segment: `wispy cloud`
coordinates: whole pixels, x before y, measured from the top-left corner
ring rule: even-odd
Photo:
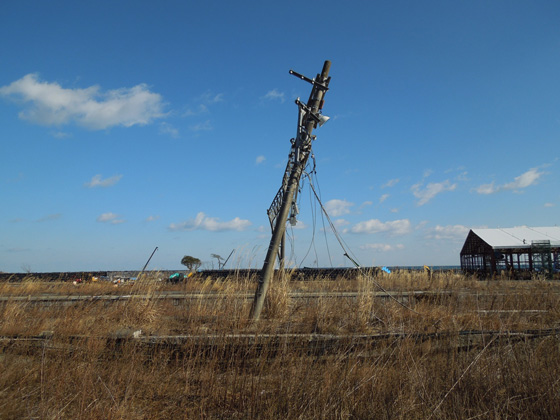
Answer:
[[[150,222],[158,220],[160,217],[159,215],[153,216],[155,215],[151,215],[145,219],[146,222]]]
[[[261,155],[257,157],[255,163],[258,165],[263,163],[266,159],[266,157],[262,155]]]
[[[164,105],[161,95],[151,92],[145,84],[140,84],[131,88],[122,88],[104,92],[97,86],[93,86],[83,89],[77,88],[71,89],[61,87],[57,82],[47,82],[39,81],[37,74],[29,74],[7,86],[0,87],[0,95],[11,98],[23,104],[24,108],[19,114],[20,118],[43,125],[61,125],[73,122],[81,126],[94,130],[106,129],[115,126],[128,126],[148,124],[153,120],[164,116],[163,109]]]
[[[211,105],[214,104],[219,103],[224,101],[224,94],[222,93],[218,93],[218,94],[208,91],[201,95],[200,100],[203,104]]]
[[[126,221],[123,219],[119,219],[119,215],[109,212],[108,213],[104,213],[97,217],[96,221],[102,223],[119,224],[123,223]]]
[[[369,201],[365,201],[358,207],[357,212],[359,214],[361,214],[364,208],[368,207],[374,204],[372,203],[374,202],[367,200]]]
[[[22,253],[31,251],[31,249],[29,248],[22,248],[14,247],[12,248],[6,248],[5,251],[7,253]]]
[[[496,186],[494,182],[487,184],[481,185],[475,189],[476,193],[487,195],[497,193],[497,192],[511,190],[515,192],[519,192],[523,189],[535,184],[544,173],[544,171],[541,171],[537,168],[532,168],[519,176],[515,177],[513,181],[505,184]]]
[[[43,217],[37,220],[37,222],[45,222],[57,220],[61,218],[63,214],[59,213],[55,213],[57,214],[51,214]]]
[[[412,229],[410,220],[405,219],[383,222],[377,219],[372,219],[360,222],[348,229],[344,232],[373,234],[378,233],[386,233],[392,235],[404,235],[410,233]]]
[[[189,126],[189,130],[197,132],[202,131],[211,131],[213,128],[211,123],[210,120],[206,120],[206,121],[196,124]]]
[[[439,194],[448,191],[452,191],[456,189],[457,185],[456,183],[451,184],[448,179],[444,181],[437,183],[428,183],[424,188],[422,182],[414,185],[411,188],[413,194],[418,200],[417,205],[420,206],[427,204],[431,200]]]
[[[405,249],[403,244],[390,245],[392,244],[375,243],[371,243],[373,244],[365,244],[359,247],[362,249],[367,250],[374,250],[380,252],[386,252]]]
[[[383,183],[382,188],[386,188],[395,186],[400,180],[397,177],[396,179],[392,179],[388,181],[384,184]]]
[[[188,117],[195,116],[208,113],[209,112],[208,107],[204,104],[200,104],[192,108],[187,108],[182,114],[183,117]]]
[[[380,197],[379,202],[379,203],[383,203],[387,198],[389,198],[390,195],[388,194],[384,194]]]
[[[223,222],[216,218],[206,216],[203,212],[199,212],[195,218],[181,223],[171,223],[168,230],[175,231],[187,231],[196,230],[219,231],[226,231],[230,230],[237,231],[241,231],[245,230],[251,226],[251,222],[249,220],[241,219],[238,216],[230,221]]]
[[[50,133],[53,137],[60,139],[62,139],[71,138],[73,134],[61,131],[54,131]]]
[[[98,174],[93,176],[89,182],[84,183],[84,186],[88,188],[93,188],[100,187],[104,188],[112,186],[119,182],[122,177],[121,173],[108,178],[102,179],[102,174]]]
[[[285,100],[285,95],[284,93],[277,90],[278,89],[273,89],[266,93],[263,97],[263,99],[270,100],[278,100],[283,103]]]
[[[224,94],[220,93],[216,94],[208,91],[194,99],[193,102],[197,104],[187,107],[181,114],[182,117],[188,117],[199,116],[210,113],[210,107],[216,104],[224,101]]]
[[[333,199],[326,202],[324,206],[328,214],[334,217],[338,217],[350,213],[350,208],[355,204],[345,200]]]
[[[173,138],[178,138],[179,136],[179,130],[172,125],[166,122],[162,122],[159,127],[159,133],[164,135],[168,135]]]
[[[555,204],[553,203],[546,203],[545,202],[544,207],[548,208],[555,207]]]

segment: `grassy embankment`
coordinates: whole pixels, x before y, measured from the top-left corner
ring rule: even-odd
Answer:
[[[255,283],[244,278],[217,282],[211,279],[195,279],[185,284],[170,286],[149,280],[120,288],[107,284],[40,283],[31,279],[19,285],[0,284],[0,296],[77,295],[108,295],[131,294],[139,297],[113,303],[92,299],[68,305],[41,305],[30,300],[9,300],[0,305],[0,336],[12,338],[0,341],[0,419],[40,418],[45,419],[280,418],[392,418],[409,419],[560,418],[560,341],[558,333],[538,338],[502,333],[560,328],[560,286],[555,282],[476,281],[457,274],[436,274],[431,280],[423,274],[403,272],[384,277],[296,282],[275,279],[261,321],[253,325],[248,319],[251,300],[238,298],[240,294],[254,293]],[[405,301],[403,306],[394,300],[375,297],[377,282],[392,292],[419,290],[435,292],[430,296]],[[358,292],[355,297],[290,298],[294,292]],[[158,299],[163,292],[211,293],[214,297],[184,300]],[[147,337],[189,335],[179,344],[150,343]],[[322,342],[321,348],[313,347],[308,334],[337,336],[337,340]],[[50,338],[32,341],[23,338],[44,334]],[[132,338],[132,332],[142,330],[142,340]],[[464,331],[477,331],[477,335],[465,338]]]

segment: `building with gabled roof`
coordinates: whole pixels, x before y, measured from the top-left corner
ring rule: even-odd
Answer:
[[[559,259],[560,245],[560,227],[525,227],[486,229],[470,229],[460,254],[462,271],[476,273],[486,276],[504,272],[515,278],[530,278],[533,273],[542,273],[549,278],[560,277],[560,263]]]

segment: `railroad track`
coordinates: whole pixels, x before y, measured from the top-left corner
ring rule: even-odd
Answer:
[[[0,296],[0,304],[17,303],[42,304],[46,306],[59,304],[66,305],[83,302],[102,302],[107,304],[125,302],[132,300],[147,300],[166,301],[171,300],[175,305],[179,305],[183,302],[195,300],[212,300],[228,298],[233,298],[241,300],[251,300],[255,298],[253,292],[233,293],[224,294],[219,292],[196,293],[168,292],[160,292],[156,294],[97,295],[59,295],[51,294]],[[291,299],[305,300],[324,299],[355,299],[359,297],[369,296],[376,299],[385,300],[394,299],[404,303],[414,299],[430,299],[452,295],[451,291],[411,291],[394,293],[386,292],[374,292],[370,293],[356,292],[292,292],[288,294]]]
[[[0,296],[0,305],[8,303],[26,303],[34,305],[69,305],[79,303],[87,303],[102,302],[107,304],[120,303],[136,300],[172,301],[175,306],[190,301],[227,299],[250,300],[254,299],[254,292],[223,293],[219,292],[194,292],[190,293],[169,291],[164,291],[153,294],[143,294],[97,295],[61,295],[48,293],[33,295],[8,295]],[[331,299],[354,299],[368,297],[380,300],[396,300],[402,303],[424,300],[432,301],[454,297],[460,299],[473,298],[479,300],[486,298],[509,297],[516,295],[515,292],[484,293],[466,290],[452,291],[448,290],[432,291],[421,291],[393,292],[326,292],[322,291],[302,292],[291,292],[287,294],[291,299],[300,300]],[[558,291],[542,291],[547,294],[558,294]],[[489,312],[482,309],[481,312]]]
[[[161,336],[145,336],[135,333],[104,336],[57,336],[47,332],[37,336],[14,335],[10,336],[0,336],[0,353],[24,353],[28,355],[46,350],[57,351],[75,351],[81,348],[87,349],[90,342],[103,342],[108,351],[113,352],[126,345],[131,345],[141,348],[149,354],[155,351],[168,350],[176,355],[223,356],[241,355],[245,357],[275,357],[281,352],[288,351],[310,356],[357,353],[366,355],[380,346],[395,345],[405,340],[418,344],[428,345],[429,349],[435,351],[447,351],[453,349],[460,351],[468,351],[484,347],[490,343],[495,346],[504,344],[508,345],[550,337],[560,340],[560,328],[554,329],[513,330],[503,331],[468,330],[449,332],[419,333],[415,332],[410,333],[396,332],[392,333],[343,335],[325,334],[216,334]]]

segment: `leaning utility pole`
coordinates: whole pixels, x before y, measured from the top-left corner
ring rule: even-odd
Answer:
[[[150,261],[155,253],[158,249],[157,245],[147,261],[142,270],[137,277],[138,280],[140,280],[142,275],[146,269]]]
[[[292,226],[296,223],[297,207],[295,198],[299,187],[300,179],[305,168],[311,151],[311,142],[316,138],[312,134],[313,129],[324,124],[329,118],[321,115],[324,99],[330,80],[328,75],[331,65],[330,61],[325,61],[321,74],[317,74],[316,79],[310,79],[300,74],[290,70],[291,74],[311,84],[312,88],[307,104],[301,103],[298,97],[295,102],[298,106],[298,125],[296,138],[291,140],[292,144],[288,161],[281,186],[268,211],[269,218],[272,230],[272,236],[265,260],[258,283],[251,311],[251,316],[254,321],[259,319],[269,285],[273,275],[276,257],[278,255],[282,269],[284,261],[284,239],[286,223],[289,215]]]

